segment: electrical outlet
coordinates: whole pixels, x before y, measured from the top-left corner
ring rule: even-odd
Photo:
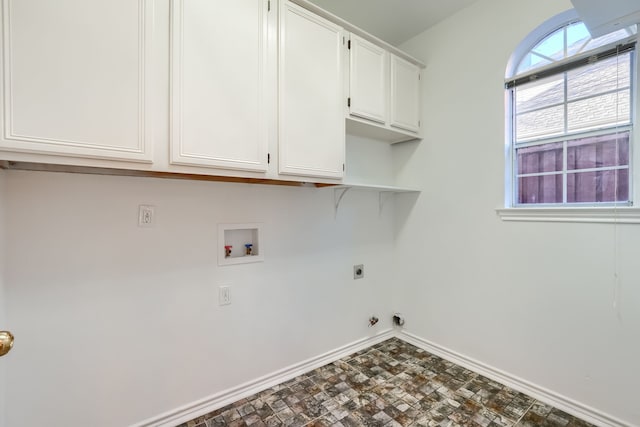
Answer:
[[[231,295],[230,286],[226,285],[224,286],[219,286],[219,305],[227,305],[231,304]]]
[[[146,205],[139,205],[139,212],[138,223],[139,227],[153,227],[154,223],[154,206]]]
[[[353,270],[353,275],[354,279],[360,279],[364,277],[364,265],[362,264],[358,264],[360,265],[354,265]]]

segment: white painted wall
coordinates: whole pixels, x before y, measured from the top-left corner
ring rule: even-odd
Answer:
[[[425,139],[419,144],[405,144],[396,150],[401,185],[421,185],[424,191],[411,211],[399,204],[398,226],[395,304],[406,316],[406,329],[418,336],[636,425],[640,425],[637,385],[640,381],[640,264],[637,259],[640,226],[630,225],[523,223],[501,222],[494,209],[503,206],[504,172],[504,99],[503,80],[508,58],[519,42],[532,30],[547,19],[571,7],[568,0],[481,0],[400,47],[428,63],[423,75]],[[620,306],[613,308],[615,262],[620,270]]]
[[[9,327],[7,323],[5,307],[4,284],[4,274],[5,268],[4,264],[5,256],[4,248],[5,226],[4,216],[5,206],[5,196],[4,192],[5,186],[5,171],[0,168],[0,330],[4,330]],[[5,427],[5,397],[6,377],[5,358],[0,359],[0,427]]]
[[[389,264],[393,258],[394,234],[393,208],[379,213],[377,193],[349,192],[334,219],[334,190],[137,178],[9,171],[4,173],[7,259],[5,289],[9,319],[17,340],[7,374],[8,390],[6,414],[8,426],[64,425],[121,426],[138,422],[323,353],[390,327],[387,287],[393,276]],[[264,222],[263,244],[265,263],[217,267],[217,223]],[[137,228],[138,204],[154,204],[157,222],[155,228]],[[222,308],[217,305],[217,285],[230,283],[233,304]],[[352,265],[365,263],[366,278],[356,281],[352,280]],[[368,317],[377,313],[381,320],[376,328],[368,328]]]
[[[395,185],[395,177],[393,159],[393,145],[386,142],[352,135],[347,135],[346,150],[346,181],[353,183],[376,185],[377,184]]]

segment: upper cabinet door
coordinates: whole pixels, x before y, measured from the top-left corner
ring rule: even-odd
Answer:
[[[288,1],[281,1],[280,6],[279,73],[279,172],[283,174],[330,178],[342,178],[344,171],[345,133],[344,114],[346,106],[343,74],[344,38],[342,28]]]
[[[350,40],[350,114],[356,116],[382,123],[387,122],[388,94],[389,90],[388,65],[388,51],[352,34]]]
[[[391,126],[419,133],[420,129],[420,67],[394,55],[391,56]]]
[[[268,138],[266,97],[268,24],[267,0],[172,0],[171,86],[171,163],[208,167],[252,171],[266,171]]]
[[[36,153],[148,162],[152,159],[147,85],[151,47],[153,0],[2,0],[3,40],[2,91],[2,130],[0,149]]]

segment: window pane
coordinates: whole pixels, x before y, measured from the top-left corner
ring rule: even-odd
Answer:
[[[620,170],[612,170],[588,172],[569,173],[567,176],[567,202],[572,203],[607,202],[619,202],[628,201],[629,193],[629,178],[628,169],[622,169]]]
[[[565,56],[564,47],[565,49],[564,38],[564,30],[562,29],[548,36],[535,46],[531,51],[545,57],[557,61],[563,59]]]
[[[515,92],[516,112],[524,112],[528,110],[536,109],[564,102],[564,75],[561,74],[527,83],[516,88]]]
[[[609,167],[628,165],[629,161],[629,132],[623,132],[625,133],[597,136],[567,142],[567,170]]]
[[[583,52],[587,43],[592,39],[586,27],[582,22],[578,22],[570,25],[567,28],[567,56],[569,57],[577,54]]]
[[[629,38],[637,33],[637,27],[633,25],[627,28],[616,31],[593,40],[582,22],[577,22],[560,29],[545,38],[526,54],[520,61],[516,70],[516,75],[524,73],[571,57],[577,55]],[[566,33],[566,46],[565,43],[565,31]]]
[[[517,68],[517,74],[525,72],[529,70],[541,67],[564,58],[564,29],[562,29],[548,36],[535,46],[520,62]]]
[[[527,113],[518,114],[516,120],[516,140],[519,141],[528,138],[543,136],[550,136],[564,133],[564,106],[561,105]]]
[[[585,63],[584,58],[604,52],[603,47],[629,40],[639,32],[636,25],[593,39],[583,22],[573,22],[550,33],[525,54],[518,63],[517,74],[524,76],[527,72],[533,78],[518,80],[516,86],[508,85],[513,100],[510,127],[513,132],[511,146],[514,162],[512,171],[516,190],[514,205],[550,204],[554,205],[629,202],[632,175],[631,166],[633,111],[636,93],[635,82],[636,66],[635,53],[632,51],[565,71],[573,66]],[[545,68],[556,75],[536,79],[532,71]],[[551,68],[561,64],[567,68]]]
[[[630,91],[628,89],[620,91],[573,102],[568,103],[568,131],[586,130],[619,124],[628,124],[630,121]]]
[[[618,57],[611,58],[567,72],[567,84],[568,98],[570,101],[575,99],[629,87],[630,83],[630,64],[631,56],[629,52]]]
[[[531,69],[539,68],[552,63],[551,61],[536,54],[532,52],[528,52],[525,56],[520,63],[516,72],[516,74],[520,74],[525,72]]]
[[[517,149],[518,174],[527,174],[562,171],[563,167],[563,143],[553,143]]]
[[[599,47],[604,46],[629,37],[633,35],[637,32],[635,25],[626,29],[619,30],[615,32],[602,36],[596,39],[591,40],[583,50],[585,52]]]
[[[523,204],[558,203],[562,203],[563,199],[562,194],[562,183],[563,179],[561,174],[550,175],[527,177],[522,177],[518,178],[518,203]]]

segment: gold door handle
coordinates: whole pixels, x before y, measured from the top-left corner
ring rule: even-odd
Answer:
[[[13,346],[14,342],[14,336],[8,331],[0,331],[0,357],[3,356],[9,352]]]

